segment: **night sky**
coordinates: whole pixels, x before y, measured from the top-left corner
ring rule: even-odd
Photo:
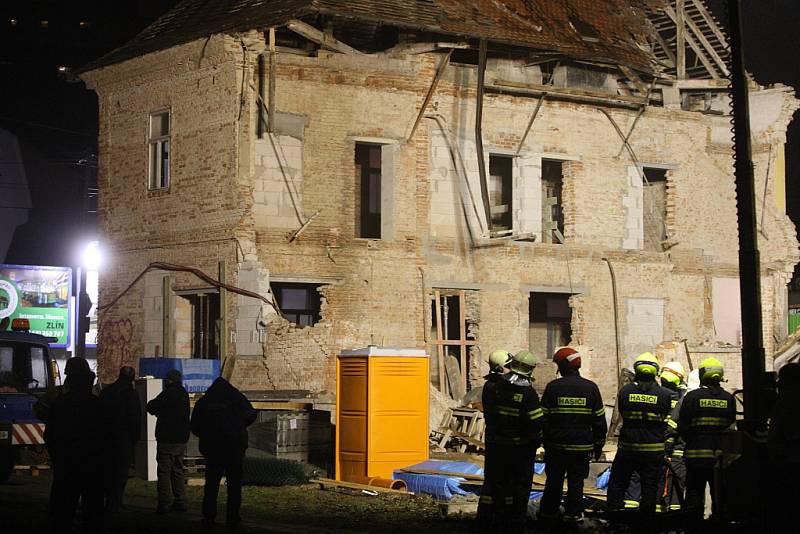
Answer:
[[[82,215],[87,206],[81,192],[86,184],[93,186],[96,169],[97,105],[95,95],[78,82],[59,74],[58,66],[78,67],[124,43],[177,2],[173,0],[117,0],[111,1],[13,0],[2,2],[0,9],[0,78],[2,85],[0,104],[0,127],[18,136],[26,163],[33,205],[28,224],[18,230],[5,261],[9,263],[67,265],[73,262],[76,245],[94,234],[94,215]],[[800,88],[800,40],[796,37],[800,24],[800,0],[744,0],[745,44],[748,68],[760,84],[782,83]],[[787,190],[790,217],[800,221],[800,120],[799,116],[791,127],[787,152]],[[708,0],[713,12],[723,19],[722,0]]]

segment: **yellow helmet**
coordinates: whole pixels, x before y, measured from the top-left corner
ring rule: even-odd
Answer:
[[[680,362],[672,361],[665,364],[661,371],[659,376],[663,385],[664,381],[676,387],[679,387],[684,382],[685,372],[683,367]]]
[[[512,360],[512,356],[509,352],[505,350],[500,349],[492,352],[489,356],[489,364],[491,372],[502,372],[502,369],[510,364]]]
[[[531,376],[534,368],[536,367],[536,363],[535,356],[530,351],[524,350],[514,354],[509,367],[513,373],[527,377]]]
[[[709,357],[700,362],[699,369],[699,377],[701,381],[710,380],[722,381],[724,378],[724,372],[723,365],[717,358]]]
[[[639,355],[634,362],[633,367],[635,374],[640,375],[645,375],[655,377],[658,373],[660,367],[657,359],[651,352],[646,352]]]

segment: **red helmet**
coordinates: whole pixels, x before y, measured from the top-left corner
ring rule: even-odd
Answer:
[[[568,347],[564,347],[557,350],[554,355],[553,360],[559,367],[564,366],[576,370],[581,368],[581,356],[579,352],[572,348]]]

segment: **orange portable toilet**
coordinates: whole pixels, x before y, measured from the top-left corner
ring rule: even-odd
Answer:
[[[428,460],[429,412],[429,359],[423,350],[399,349],[370,346],[362,349],[343,350],[337,359],[336,460],[336,480],[347,480],[353,477],[372,477],[391,478],[394,470]]]

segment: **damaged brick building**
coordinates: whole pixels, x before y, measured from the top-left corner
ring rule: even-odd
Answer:
[[[121,364],[160,354],[225,359],[226,372],[244,389],[309,390],[323,402],[333,402],[335,357],[341,349],[375,345],[425,349],[431,356],[431,384],[458,390],[482,383],[485,355],[497,348],[530,349],[543,361],[560,344],[583,346],[586,372],[610,399],[620,370],[638,353],[660,345],[688,347],[695,361],[710,352],[738,369],[739,343],[737,231],[728,100],[725,34],[700,0],[465,1],[461,0],[185,0],[129,43],[85,68],[80,77],[97,93],[100,108],[99,175],[101,230],[110,259],[101,276],[100,306],[115,304],[100,312],[99,363],[106,378]],[[784,145],[786,128],[799,104],[790,88],[752,86],[751,104],[767,354],[786,337],[786,286],[799,255],[794,226],[785,213]],[[283,316],[261,301],[218,288],[186,273],[151,270],[136,285],[128,285],[154,261],[186,265],[275,301]],[[538,366],[539,384],[554,375],[551,365]]]

